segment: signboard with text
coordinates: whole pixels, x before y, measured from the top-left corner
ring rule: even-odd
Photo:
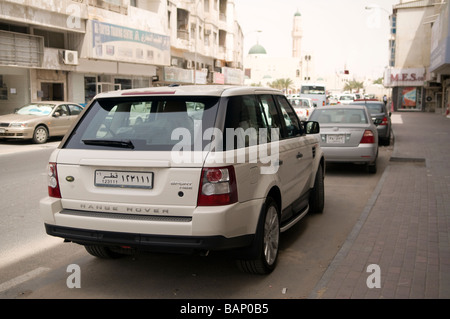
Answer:
[[[126,27],[92,20],[92,57],[98,59],[102,59],[137,63],[141,63],[159,65],[170,65],[170,37],[157,34],[151,32],[134,29]]]
[[[411,86],[423,86],[425,80],[426,72],[425,68],[409,68],[405,69],[397,68],[386,68],[384,76],[384,87]]]

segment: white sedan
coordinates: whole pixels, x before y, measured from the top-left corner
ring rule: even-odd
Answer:
[[[313,103],[311,99],[309,98],[294,98],[289,100],[295,111],[300,120],[305,121],[307,121],[312,113],[314,109]]]

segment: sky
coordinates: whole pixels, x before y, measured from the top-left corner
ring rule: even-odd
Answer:
[[[304,54],[311,55],[316,73],[326,76],[348,69],[357,78],[366,78],[375,79],[383,76],[383,71],[388,62],[388,43],[390,32],[389,16],[392,12],[393,5],[398,4],[400,0],[235,0],[236,15],[244,35],[244,56],[248,54],[249,49],[258,42],[266,49],[268,56],[275,57],[290,57],[292,53],[292,39],[291,34],[293,23],[294,15],[298,10],[302,17],[303,37],[301,47]],[[372,6],[373,10],[365,10],[366,6]]]

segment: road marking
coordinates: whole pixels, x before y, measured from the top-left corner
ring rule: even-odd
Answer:
[[[50,268],[43,267],[39,267],[29,272],[17,277],[10,280],[1,284],[0,285],[0,293],[18,285],[19,285],[36,277],[50,270]]]

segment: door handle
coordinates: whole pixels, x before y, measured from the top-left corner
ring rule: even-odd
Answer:
[[[303,157],[303,154],[302,153],[298,153],[296,156],[297,159],[299,159]]]

